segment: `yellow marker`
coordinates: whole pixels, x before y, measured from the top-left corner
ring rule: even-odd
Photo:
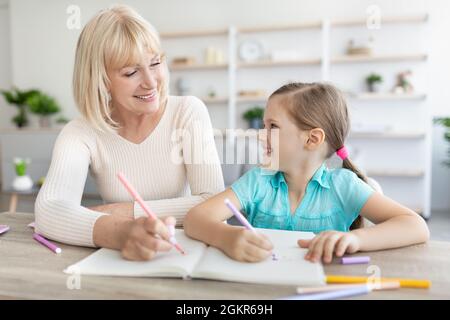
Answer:
[[[431,287],[431,281],[427,280],[419,279],[412,279],[390,278],[381,278],[356,276],[334,275],[326,275],[326,281],[328,284],[333,283],[362,283],[376,281],[378,280],[382,282],[387,282],[398,281],[401,287],[406,288],[421,288],[425,289]]]

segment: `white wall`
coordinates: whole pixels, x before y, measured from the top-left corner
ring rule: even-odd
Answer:
[[[364,16],[369,5],[376,4],[380,6],[383,15],[403,15],[427,12],[430,14],[429,29],[429,60],[427,64],[429,79],[428,104],[435,115],[450,115],[450,91],[443,86],[448,83],[448,70],[450,70],[450,41],[445,41],[450,30],[450,2],[445,0],[378,0],[342,0],[338,1],[318,0],[313,1],[305,0],[226,0],[172,0],[160,1],[154,0],[142,1],[122,1],[134,7],[161,32],[225,27],[230,25],[247,26],[278,24],[321,19],[325,17],[336,18],[360,17]],[[10,71],[0,72],[0,87],[11,83],[23,88],[36,86],[55,96],[63,106],[65,113],[70,119],[78,114],[73,102],[71,90],[71,79],[75,46],[80,30],[70,30],[66,27],[67,7],[73,4],[80,6],[82,26],[99,10],[117,1],[89,1],[43,0],[37,1],[15,0],[10,2],[11,68],[11,77],[4,77]],[[435,158],[433,172],[433,208],[450,207],[448,200],[448,191],[450,187],[449,170],[436,165],[441,159]],[[7,35],[8,25],[6,13],[0,9],[0,39]],[[0,51],[0,70],[8,69],[9,59],[2,40]],[[442,156],[444,144],[439,134],[435,134],[433,155]],[[0,108],[0,126],[9,125],[6,108]]]
[[[10,47],[9,9],[7,0],[0,0],[0,71],[0,89],[9,89],[11,84],[11,71],[10,66],[11,62],[10,55],[11,48]],[[15,114],[17,110],[13,107],[8,105],[1,95],[0,100],[0,128],[8,127],[12,127],[11,119]]]

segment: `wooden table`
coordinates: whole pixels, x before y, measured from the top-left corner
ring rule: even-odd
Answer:
[[[56,255],[32,239],[32,230],[26,226],[35,219],[33,214],[19,213],[0,213],[0,224],[6,224],[12,227],[10,231],[0,236],[0,299],[7,299],[274,299],[294,294],[296,288],[292,286],[276,286],[245,284],[204,280],[189,280],[162,278],[142,278],[81,276],[81,288],[69,290],[67,285],[70,275],[64,274],[63,269],[94,252],[94,249],[59,244],[63,251],[61,255]],[[450,242],[431,241],[426,244],[397,249],[368,253],[371,257],[371,264],[380,267],[382,277],[395,277],[424,278],[432,281],[432,287],[428,289],[402,289],[393,291],[373,292],[366,296],[357,297],[357,299],[450,299]],[[336,263],[324,266],[326,274],[342,274],[368,276],[366,272],[368,265],[356,265],[344,266]]]

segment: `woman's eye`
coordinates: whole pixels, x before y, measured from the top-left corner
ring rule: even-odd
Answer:
[[[130,73],[124,74],[128,77],[130,77],[136,73],[138,71],[135,71]]]
[[[161,62],[157,62],[155,63],[150,65],[150,67],[155,67],[161,64]]]

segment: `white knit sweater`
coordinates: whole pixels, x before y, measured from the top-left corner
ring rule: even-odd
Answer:
[[[134,201],[117,178],[117,172],[123,172],[152,210],[160,216],[174,215],[179,224],[189,209],[224,189],[224,183],[208,111],[202,101],[194,97],[180,97],[170,96],[166,108],[160,121],[152,133],[141,144],[135,144],[114,133],[106,133],[93,129],[85,119],[75,119],[64,127],[55,143],[50,167],[44,184],[39,193],[35,204],[36,226],[37,232],[51,239],[70,244],[85,246],[93,246],[93,228],[97,219],[105,214],[80,206],[88,171],[95,180],[101,196],[105,203],[128,202]],[[134,207],[134,217],[146,215],[136,201]]]

